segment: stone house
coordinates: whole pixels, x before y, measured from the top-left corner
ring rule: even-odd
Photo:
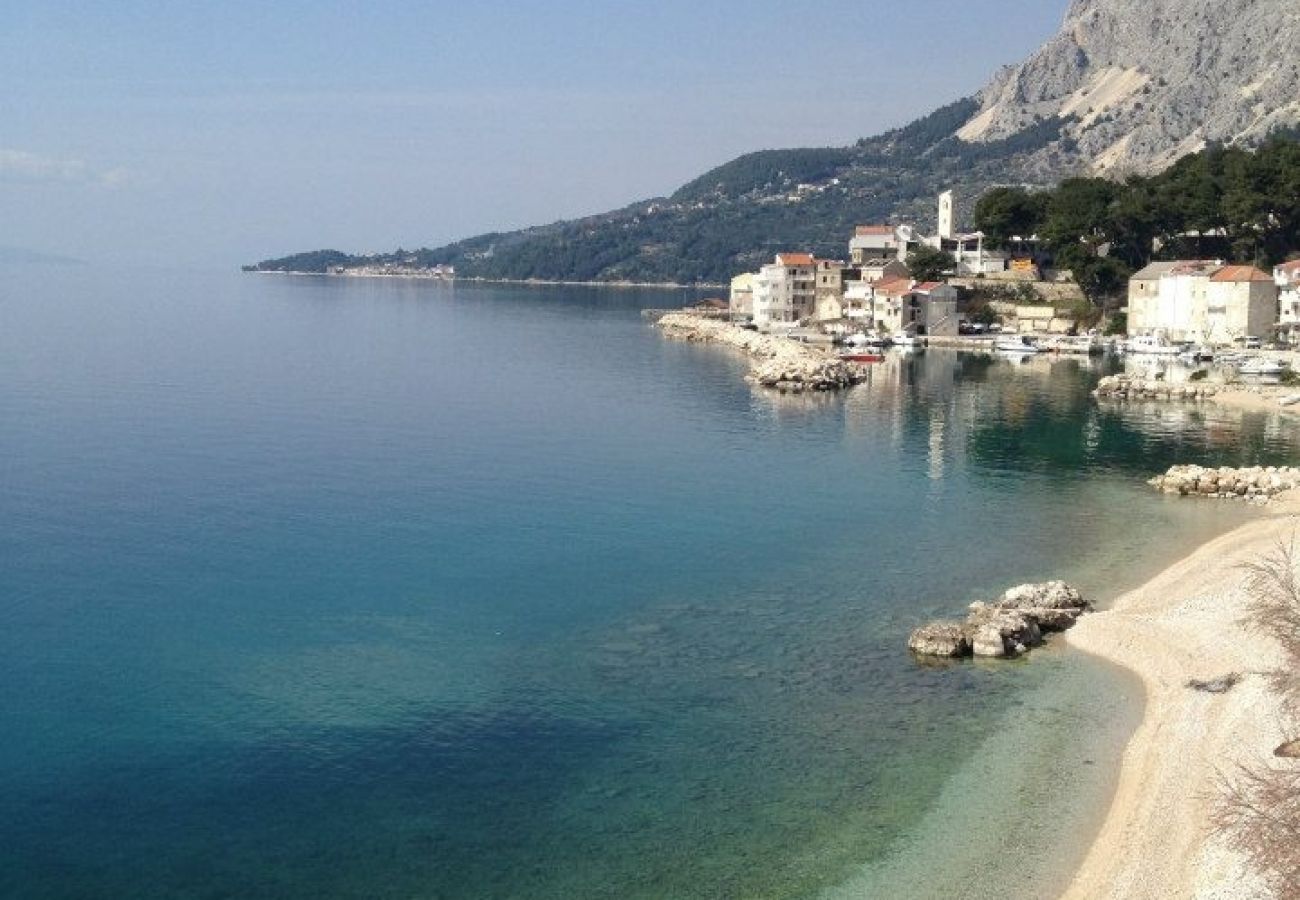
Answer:
[[[1273,277],[1252,266],[1225,265],[1220,261],[1195,260],[1155,264],[1137,273],[1129,283],[1128,336],[1154,336],[1173,343],[1186,342],[1214,345],[1227,345],[1240,338],[1265,335],[1278,318],[1278,286]]]
[[[855,233],[850,242],[850,258],[854,266],[861,266],[872,260],[890,260],[905,261],[908,254],[920,244],[911,226],[875,225],[860,225],[855,229]]]
[[[834,321],[843,317],[843,303],[846,267],[842,261],[815,259],[814,307],[812,318],[818,322]]]
[[[916,334],[933,337],[955,337],[959,334],[958,323],[958,290],[952,285],[941,282],[928,282],[914,285],[912,289],[912,324]]]
[[[865,262],[855,268],[863,281],[873,282],[896,278],[902,278],[910,276],[910,272],[905,263],[896,259],[873,259]]]

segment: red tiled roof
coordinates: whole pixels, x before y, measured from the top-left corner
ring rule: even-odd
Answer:
[[[889,225],[860,225],[856,227],[856,236],[893,236],[895,232],[894,227]]]
[[[783,253],[777,255],[776,259],[778,265],[791,266],[810,266],[814,265],[814,259],[812,255],[807,253]]]
[[[1223,267],[1211,277],[1211,281],[1220,283],[1229,282],[1259,282],[1263,281],[1272,282],[1272,277],[1254,266],[1244,265]]]
[[[1277,267],[1284,275],[1292,276],[1300,274],[1300,259],[1291,261],[1282,264]]]
[[[1201,260],[1180,261],[1170,270],[1170,274],[1177,275],[1210,275],[1221,268],[1222,262]]]
[[[895,278],[883,279],[872,284],[873,289],[876,293],[889,294],[895,294],[899,295],[909,293],[912,289],[912,281],[908,278]]]
[[[914,290],[920,292],[928,292],[943,285],[943,282],[926,282],[915,285]]]

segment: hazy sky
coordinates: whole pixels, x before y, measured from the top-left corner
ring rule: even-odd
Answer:
[[[978,88],[998,66],[1019,61],[1059,27],[1067,0],[911,0],[907,2],[674,0],[529,2],[180,2],[8,0],[0,39],[0,243],[96,260],[229,265],[319,246],[359,251],[438,245],[463,236],[592,213],[662,194],[740,153],[761,148],[845,144],[908,120]]]

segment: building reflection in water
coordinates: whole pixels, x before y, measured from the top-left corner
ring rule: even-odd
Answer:
[[[1033,472],[1069,478],[1084,468],[1107,468],[1146,477],[1180,461],[1216,465],[1284,462],[1300,442],[1300,423],[1275,414],[1249,413],[1210,404],[1096,402],[1090,394],[1098,378],[1122,367],[1122,361],[1042,356],[1023,361],[982,354],[930,349],[920,353],[888,352],[884,361],[870,366],[864,384],[843,393],[784,396],[756,388],[754,398],[782,428],[831,427],[839,416],[845,441],[863,447],[862,466],[911,466],[926,472],[936,486],[969,465],[1019,474]]]

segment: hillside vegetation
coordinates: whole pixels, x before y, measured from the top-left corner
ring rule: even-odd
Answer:
[[[735,274],[755,268],[782,250],[809,250],[827,258],[843,258],[854,226],[865,222],[910,221],[933,225],[937,193],[953,187],[969,205],[988,187],[1005,182],[1017,156],[1050,148],[1059,142],[1063,119],[1046,119],[1022,133],[997,142],[967,143],[951,135],[976,107],[970,98],[952,104],[906,126],[843,148],[772,150],[746,154],[684,185],[670,197],[647,200],[610,213],[515,232],[486,234],[443,247],[364,257],[318,250],[266,261],[249,268],[262,271],[324,272],[327,266],[407,261],[422,265],[452,264],[461,277],[516,279],[697,283],[726,281]],[[1014,182],[1049,183],[1025,173]]]

